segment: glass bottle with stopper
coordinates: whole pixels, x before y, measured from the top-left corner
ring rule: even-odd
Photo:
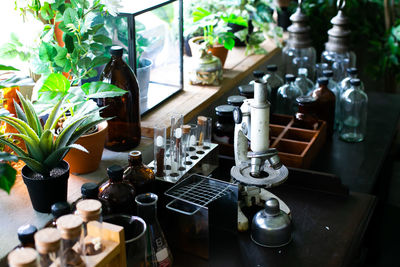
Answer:
[[[152,170],[142,162],[142,153],[139,151],[130,151],[128,159],[129,163],[128,167],[124,169],[123,179],[131,183],[134,187],[136,191],[136,194],[138,194],[150,192],[154,192],[155,188],[155,178],[153,170]]]
[[[83,221],[81,217],[77,215],[69,214],[58,218],[57,223],[57,228],[60,232],[61,236],[61,251],[60,258],[61,266],[65,266],[84,267],[85,265],[83,258],[79,252],[82,252],[76,247],[80,247],[80,241]]]
[[[47,267],[56,265],[57,258],[59,258],[60,254],[60,248],[61,236],[59,232],[56,228],[44,228],[37,232],[34,236],[36,249],[39,254],[39,267]]]
[[[296,98],[303,95],[303,93],[299,87],[298,87],[294,84],[295,78],[295,76],[291,74],[286,74],[285,79],[286,79],[286,83],[281,87],[279,89],[277,93],[277,99],[276,101],[277,105],[276,109],[276,113],[282,114],[293,115],[297,112],[297,107]]]
[[[308,24],[308,20],[307,16],[303,13],[302,8],[302,0],[299,0],[297,10],[290,18],[292,25],[288,27],[289,37],[287,42],[285,46],[282,51],[282,55],[284,64],[284,70],[286,74],[294,74],[298,73],[298,68],[307,68],[309,74],[314,74],[314,68],[316,61],[316,52],[314,47],[312,47],[312,41],[310,37],[310,27]]]
[[[339,85],[338,83],[340,90],[340,94],[341,94],[351,87],[350,81],[353,79],[357,78],[358,73],[358,69],[354,67],[352,68],[348,68],[346,69],[347,75],[347,77],[340,81]],[[364,86],[361,80],[360,83],[360,89],[363,90],[364,90]]]
[[[38,253],[32,248],[24,248],[22,249],[16,249],[10,252],[7,258],[9,267],[37,267],[38,265],[37,261],[38,257]]]
[[[349,45],[350,38],[351,32],[348,28],[350,22],[348,18],[344,15],[343,10],[345,6],[346,2],[345,0],[338,0],[337,3],[338,12],[336,16],[332,18],[331,22],[333,26],[328,32],[328,41],[325,45],[325,50],[321,55],[321,61],[327,63],[334,72],[334,80],[338,82],[342,80],[345,76],[345,71],[347,67],[354,67],[356,64],[356,56],[354,52],[350,50]]]

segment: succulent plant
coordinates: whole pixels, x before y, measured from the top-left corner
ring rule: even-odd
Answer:
[[[44,126],[43,127],[38,116],[31,102],[23,97],[21,93],[17,92],[19,98],[21,102],[21,106],[15,103],[17,118],[10,115],[0,115],[0,121],[7,123],[16,129],[19,133],[7,133],[0,136],[0,143],[7,145],[14,151],[19,159],[25,162],[28,167],[33,171],[41,174],[45,177],[49,175],[51,170],[55,168],[60,163],[71,148],[78,149],[87,152],[85,148],[75,143],[79,137],[83,135],[90,128],[105,120],[98,116],[99,112],[99,108],[94,108],[88,109],[85,105],[71,116],[64,122],[63,127],[56,136],[55,129],[59,120],[63,117],[68,109],[64,104],[64,98],[58,101],[52,110]],[[6,139],[11,136],[22,139],[25,143],[27,150],[25,151]]]

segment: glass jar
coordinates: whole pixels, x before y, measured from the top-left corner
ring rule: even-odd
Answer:
[[[312,92],[314,88],[314,84],[308,77],[308,70],[305,68],[299,68],[298,71],[298,76],[295,81],[295,85],[300,88],[303,93],[303,95],[307,95]]]
[[[134,148],[139,144],[141,139],[139,93],[139,86],[135,75],[130,67],[122,60],[123,48],[119,46],[113,46],[110,48],[111,60],[105,67],[100,77],[101,81],[115,85],[118,87],[127,91],[127,93],[122,96],[116,97],[111,97],[98,99],[99,106],[104,107],[102,114],[103,117],[111,117],[112,119],[108,120],[108,129],[105,147],[113,151],[125,151]]]
[[[145,194],[141,194],[136,197],[135,200],[137,204],[137,213],[139,217],[143,218],[147,225],[148,240],[150,241],[151,247],[151,255],[149,255],[148,260],[151,266],[161,266],[165,267],[172,266],[173,258],[165,237],[157,218],[157,207],[158,195],[151,193],[147,193]]]
[[[155,176],[153,170],[148,167],[147,165],[143,164],[142,157],[142,153],[139,151],[130,151],[128,159],[129,163],[128,167],[124,169],[123,179],[131,183],[134,187],[136,191],[136,194],[146,193],[150,192],[154,192],[155,188]]]
[[[361,89],[361,81],[356,78],[350,81],[352,87],[344,92],[343,93],[340,100],[341,112],[342,123],[342,127],[340,131],[340,139],[349,142],[359,142],[364,140],[366,132],[367,114],[368,97],[366,93]]]
[[[17,230],[18,240],[19,238],[20,244],[16,247],[19,248],[26,247],[35,248],[34,234],[39,230],[35,227],[36,226],[30,224],[26,224],[19,227]]]
[[[81,249],[81,254],[85,256],[95,255],[99,253],[103,250],[102,237],[102,219],[103,219],[101,214],[102,210],[102,203],[98,200],[91,199],[82,200],[76,204],[76,214],[80,216],[83,222],[83,230],[81,236],[81,243],[80,241]],[[90,227],[96,228],[97,236],[91,234],[89,230]]]
[[[59,232],[56,228],[45,228],[38,231],[34,236],[36,249],[39,254],[39,267],[47,267],[57,263],[55,263],[60,254],[60,248],[61,236]]]
[[[294,127],[302,128],[306,129],[317,130],[318,128],[318,118],[315,113],[316,100],[311,96],[302,96],[295,99],[298,105],[298,111],[295,115],[294,118],[294,124],[293,122]]]
[[[246,98],[246,97],[238,95],[233,95],[228,97],[227,102],[228,104],[236,107],[240,107],[243,103]]]
[[[38,261],[37,263],[38,257],[38,253],[32,248],[19,248],[10,252],[7,258],[9,267],[37,267],[38,265]]]
[[[267,65],[267,72],[266,74],[263,78],[266,83],[270,86],[270,93],[267,97],[267,98],[271,104],[271,113],[275,112],[276,104],[276,98],[278,89],[284,84],[284,82],[282,78],[278,74],[278,69],[277,65],[273,64],[269,65]]]
[[[84,261],[81,256],[82,251],[77,252],[75,248],[81,248],[80,241],[83,223],[82,218],[77,215],[69,214],[58,218],[57,223],[57,228],[60,232],[61,236],[61,253],[60,258],[61,266],[65,267],[69,266],[84,267],[85,265]]]
[[[234,131],[235,125],[233,117],[233,111],[235,107],[231,105],[220,105],[215,108],[215,112],[217,117],[217,119],[214,126],[213,137],[214,140],[220,143],[229,144],[233,144],[234,138]]]
[[[191,66],[188,74],[190,84],[199,85],[197,84],[204,85],[218,85],[222,82],[223,78],[223,65],[220,59],[210,53],[208,53],[206,48],[201,48],[199,52],[197,57],[192,57],[192,61],[190,65]]]
[[[329,81],[327,77],[322,77],[318,79],[318,87],[313,91],[311,96],[316,99],[316,106],[315,110],[318,117],[318,119],[326,121],[327,125],[327,134],[329,137],[333,135],[334,120],[335,114],[335,104],[336,102],[335,95],[332,91],[327,88]]]
[[[297,112],[297,107],[296,98],[303,95],[301,89],[294,84],[295,78],[295,76],[291,74],[286,74],[285,77],[286,83],[281,87],[279,89],[277,93],[277,98],[276,102],[277,104],[276,109],[276,113],[282,114],[293,115]]]
[[[128,182],[123,180],[124,169],[118,165],[113,165],[107,168],[107,172],[109,180],[102,184],[99,188],[99,192],[98,199],[101,201],[103,209],[103,215],[117,214],[119,213],[131,215],[135,215],[136,208],[134,200],[136,195],[136,191],[132,184]]]

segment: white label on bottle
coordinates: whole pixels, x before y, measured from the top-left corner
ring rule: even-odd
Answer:
[[[175,131],[175,137],[177,138],[181,138],[182,134],[182,129],[181,128],[177,128]]]
[[[157,136],[156,141],[156,145],[160,147],[163,146],[164,142],[164,138],[161,136]]]
[[[160,262],[164,260],[168,257],[168,252],[167,248],[163,248],[163,249],[157,252],[156,255],[157,261]]]

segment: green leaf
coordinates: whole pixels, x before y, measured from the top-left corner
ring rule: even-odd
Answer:
[[[0,70],[3,71],[19,71],[19,69],[17,69],[11,66],[8,66],[0,64]]]
[[[83,57],[85,58],[80,59],[78,63],[78,65],[80,68],[87,69],[90,67],[91,63],[91,59],[88,57]]]
[[[62,47],[57,47],[56,50],[57,50],[57,54],[55,58],[54,57],[54,61],[58,66],[63,67],[65,66],[67,60],[68,60],[66,56],[67,56],[68,50],[66,48]]]
[[[15,182],[17,172],[12,166],[7,163],[4,163],[0,162],[0,189],[2,189],[8,193],[9,195],[11,190],[11,189]]]
[[[64,124],[64,127],[61,132],[57,137],[55,143],[55,149],[60,149],[68,144],[70,138],[75,131],[89,116],[85,116],[78,119],[77,119],[72,123],[66,126]]]
[[[51,7],[49,3],[48,2],[44,2],[44,3],[40,10],[40,14],[44,20],[50,20],[54,18],[54,12]]]
[[[26,135],[22,134],[13,133],[9,133],[6,135],[2,136],[2,137],[6,136],[11,137],[17,137],[23,140],[24,140],[25,143],[29,151],[30,157],[35,159],[39,161],[40,162],[44,160],[44,156],[39,146],[39,142],[35,142],[32,138]]]
[[[90,65],[90,67],[95,68],[93,67],[101,66],[109,62],[110,60],[110,58],[106,56],[96,56],[92,61]]]
[[[39,48],[39,57],[41,61],[45,62],[49,62],[53,61],[53,60],[57,54],[57,49],[56,51],[55,47],[48,43],[44,42],[42,42]]]
[[[96,120],[89,122],[91,123],[86,124],[82,127],[81,127],[76,131],[75,131],[71,137],[69,142],[68,145],[70,145],[74,143],[91,128],[96,125],[108,119],[105,119],[101,118]]]
[[[13,99],[14,105],[16,112],[17,118],[21,119],[22,120],[27,123],[28,123],[26,116],[19,104],[17,103],[15,99]]]
[[[40,142],[39,145],[40,149],[44,155],[48,155],[51,153],[53,146],[53,133],[49,129],[45,131],[44,132],[40,138]]]
[[[30,101],[27,101],[19,91],[16,91],[17,94],[22,105],[28,125],[34,130],[38,137],[40,137],[42,133],[42,129],[41,127],[40,120],[37,115]]]
[[[67,78],[65,78],[62,74],[58,73],[53,73],[48,76],[43,78],[43,83],[39,90],[39,95],[44,92],[55,92],[59,94],[63,97],[67,94],[70,87],[70,83]]]
[[[93,40],[96,42],[101,43],[106,46],[112,45],[112,40],[108,37],[102,34],[98,34],[93,37]]]
[[[9,124],[15,128],[19,133],[24,134],[28,136],[34,140],[35,142],[39,143],[39,138],[34,130],[26,123],[22,120],[14,117],[8,116],[0,116],[0,121],[3,121]]]
[[[75,9],[69,8],[67,8],[64,12],[63,16],[63,20],[65,25],[72,24],[77,28],[78,26],[78,15]]]
[[[25,156],[19,156],[19,159],[25,162],[28,167],[35,172],[39,173],[43,175],[48,175],[48,174],[51,169],[48,169],[42,164],[38,161],[29,157]]]
[[[16,45],[11,43],[6,43],[0,47],[0,58],[7,59],[13,59],[17,57],[18,55],[18,53]]]
[[[48,157],[43,163],[49,169],[51,169],[57,166],[59,163],[65,156],[72,147],[70,146],[65,146],[52,152]]]
[[[3,137],[0,137],[0,143],[4,144],[5,145],[10,147],[19,157],[22,156],[28,156],[28,154],[16,145],[13,143],[5,139],[4,138],[8,135],[3,135]]]
[[[104,27],[104,24],[95,24],[97,25],[93,25],[92,24],[91,29],[88,30],[88,34],[89,33],[93,35],[97,33],[97,31]]]
[[[60,109],[61,106],[63,102],[63,99],[61,99],[54,107],[50,113],[48,119],[47,119],[43,129],[45,130],[45,131],[54,129],[57,124],[58,120],[58,116]]]
[[[98,81],[100,82],[96,82],[86,83],[80,87],[84,93],[85,93],[87,98],[100,98],[115,97],[124,95],[127,91],[120,88],[114,85],[108,83],[102,82]]]
[[[65,46],[67,49],[68,53],[73,53],[75,48],[74,43],[73,37],[69,34],[64,34],[63,37],[65,45]]]

